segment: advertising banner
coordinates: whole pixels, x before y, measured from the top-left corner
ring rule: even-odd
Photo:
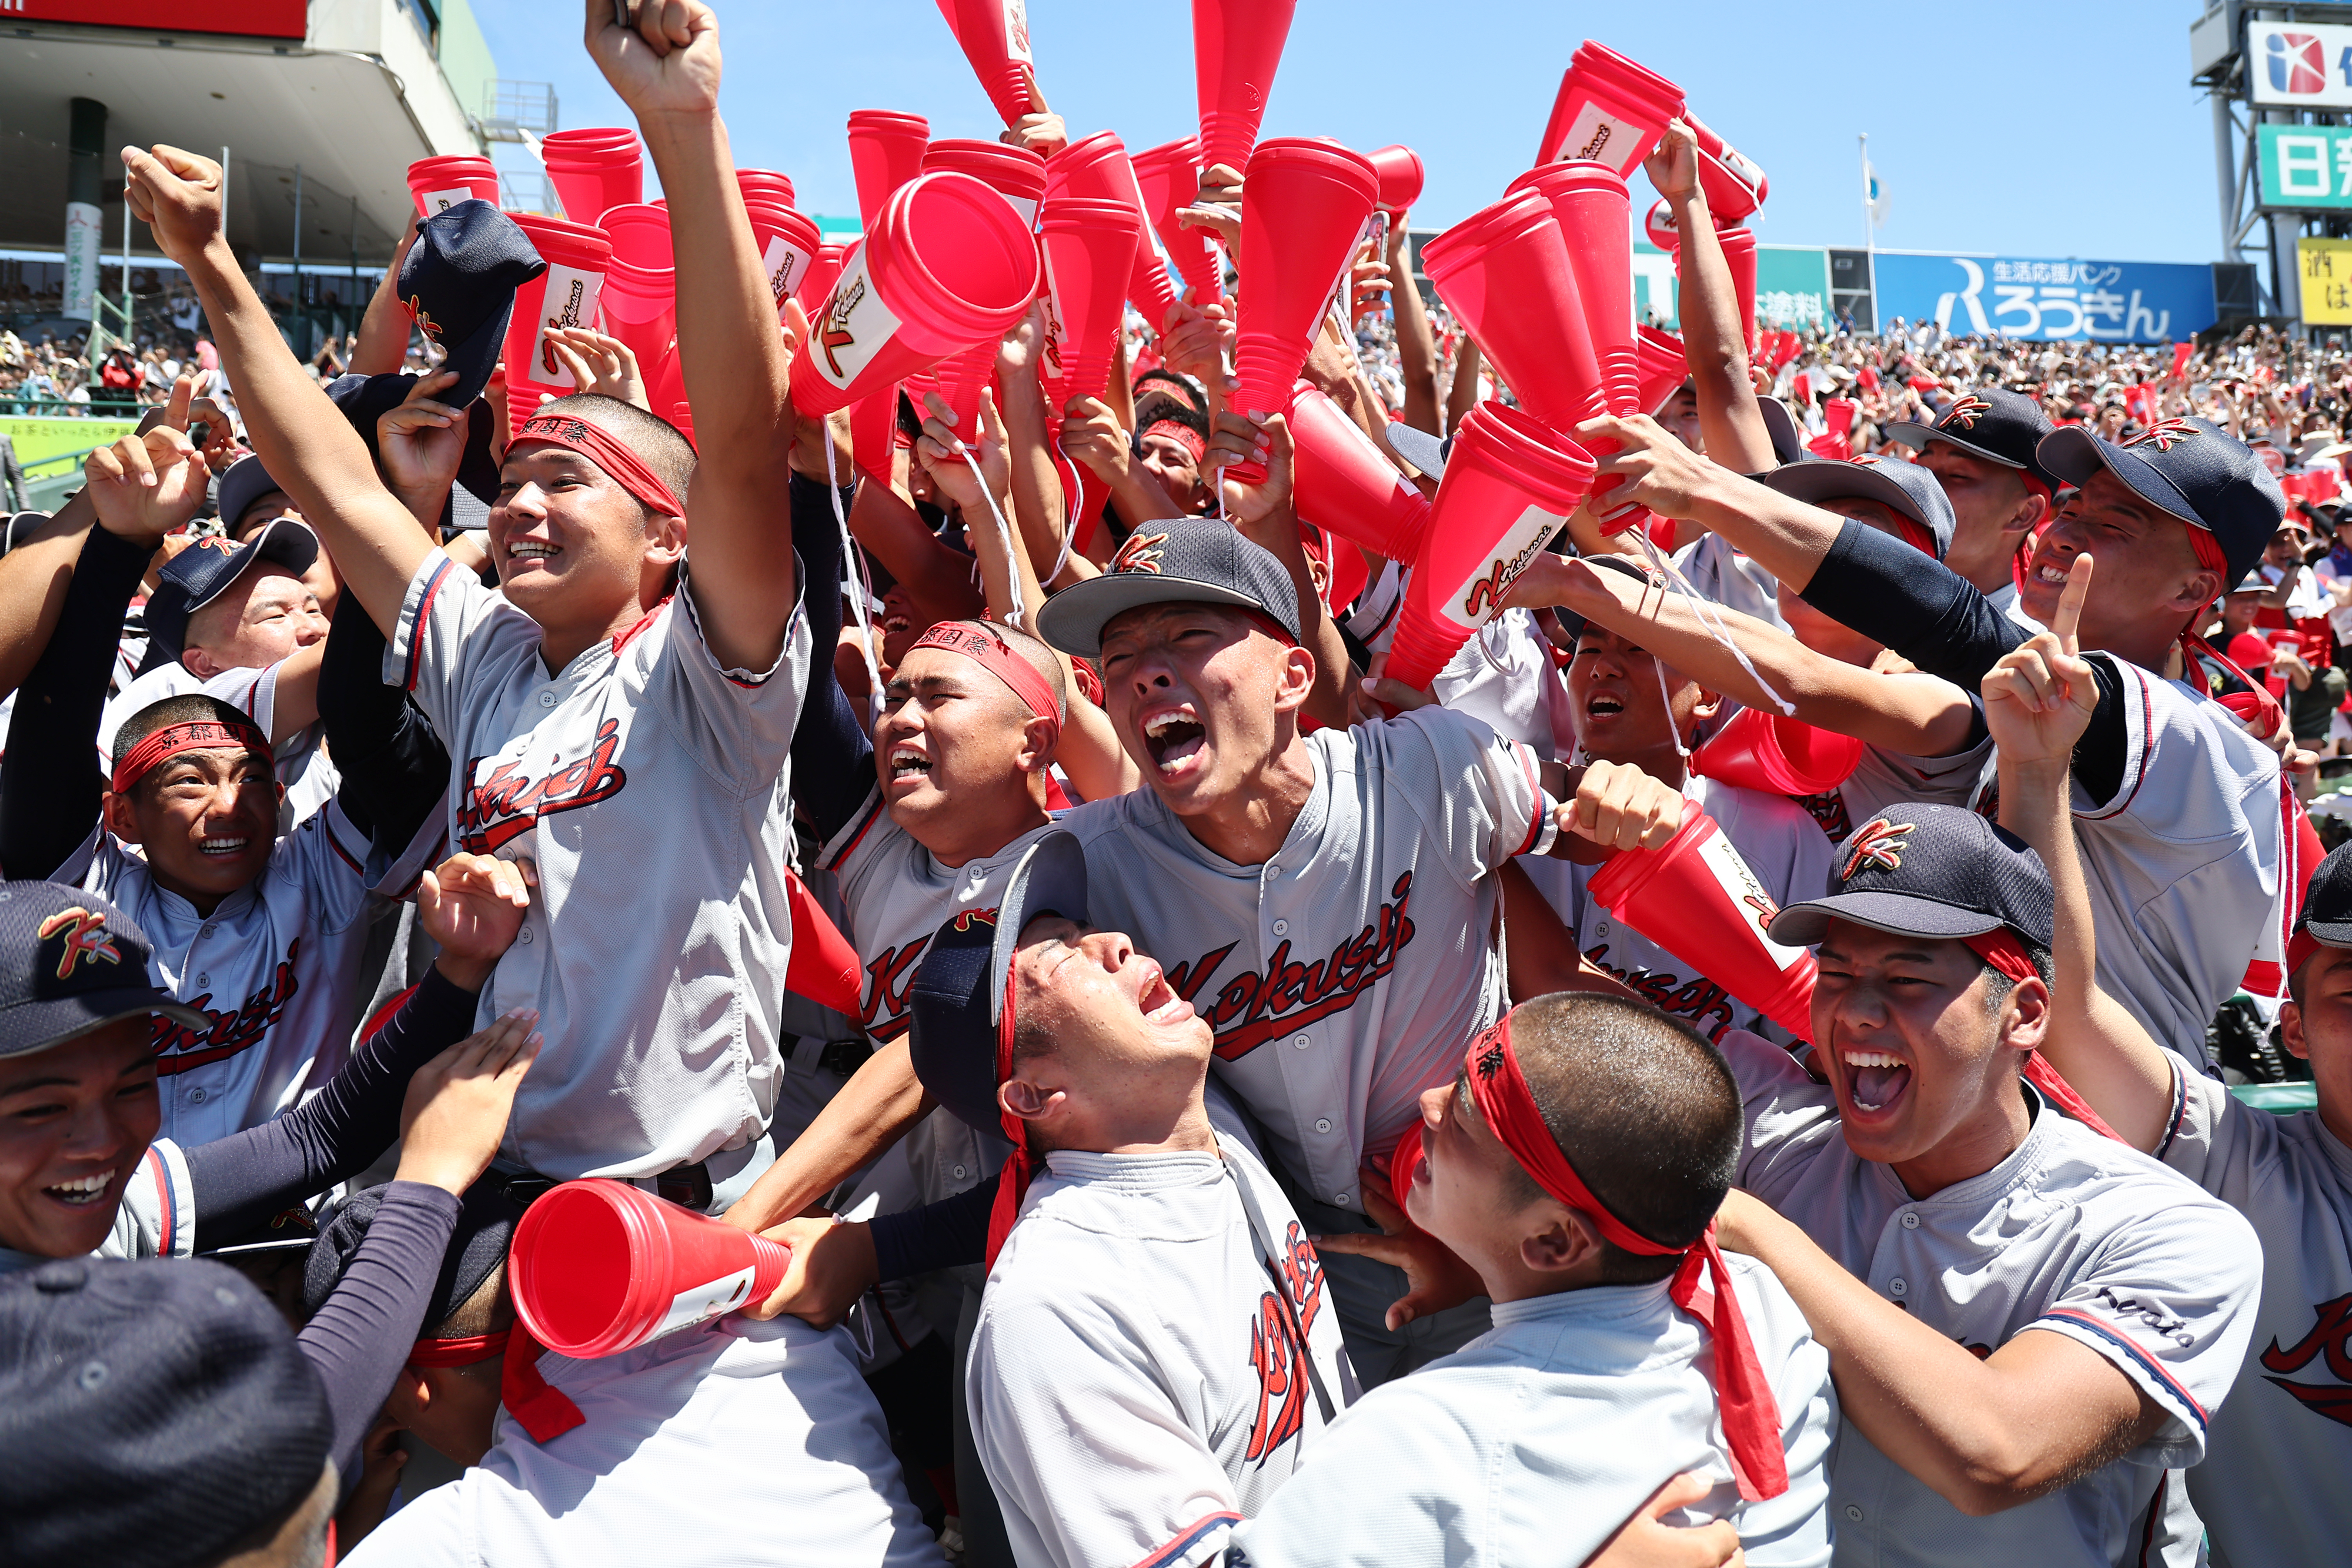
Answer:
[[[94,319],[102,223],[101,208],[87,203],[68,202],[66,206],[66,224],[63,252],[64,275],[60,315],[71,319]]]
[[[2264,124],[2257,127],[2260,204],[2265,208],[2308,209],[2352,209],[2352,127],[2283,125]]]
[[[2297,260],[2300,271],[2302,319],[2310,325],[2352,325],[2352,240],[2300,235],[2297,240]]]
[[[2148,342],[2182,340],[2214,324],[2217,316],[2210,265],[2021,258],[1879,251],[1874,261],[1880,321],[1933,319],[1954,335],[1998,334],[2021,339]]]
[[[1798,329],[1827,328],[1832,324],[1829,252],[1816,247],[1759,246],[1758,252],[1757,308],[1763,326]],[[1672,330],[1679,329],[1672,256],[1644,242],[1637,242],[1633,259],[1636,319]]]
[[[2247,23],[2246,66],[2253,102],[2263,105],[2310,108],[2352,107],[2352,26],[2252,20]]]

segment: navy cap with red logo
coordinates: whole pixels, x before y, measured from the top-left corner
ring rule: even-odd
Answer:
[[[2063,426],[2045,438],[2039,450],[2041,463],[2068,484],[2084,486],[2103,468],[2144,499],[2210,536],[2226,566],[2223,591],[2233,587],[2258,563],[2286,512],[2285,497],[2277,479],[2252,449],[2216,425],[2200,418],[2170,418],[2115,444],[2100,439],[2085,425]]]
[[[416,324],[447,355],[441,369],[457,372],[459,380],[436,399],[461,409],[481,393],[499,358],[517,289],[547,271],[547,266],[520,227],[494,205],[478,198],[459,202],[418,222],[418,236],[403,264],[398,281],[399,298]]]
[[[2002,388],[1986,386],[1963,394],[1931,424],[1901,422],[1886,426],[1886,439],[1923,450],[1932,442],[1942,442],[1969,455],[2027,473],[2053,492],[2061,484],[2037,455],[2039,444],[2053,429],[2034,399]]]
[[[1884,505],[1919,531],[1911,540],[1941,560],[1947,556],[1956,528],[1955,511],[1939,480],[1930,470],[1910,462],[1865,454],[1845,460],[1791,463],[1756,476],[1757,483],[1811,505],[1840,497],[1870,500]]]
[[[164,654],[176,659],[184,653],[189,619],[225,591],[251,564],[267,560],[297,578],[309,570],[319,552],[319,540],[306,524],[293,517],[278,517],[239,544],[220,536],[198,537],[158,571],[158,590],[149,598],[144,621],[152,643]]]
[[[1794,946],[1822,942],[1832,919],[1844,920],[1892,934],[1945,940],[1975,937],[2006,927],[2031,946],[2047,951],[2053,941],[2054,900],[2048,872],[2037,853],[2021,840],[1971,810],[1948,805],[1905,803],[1889,806],[1853,831],[1842,847],[1843,861],[1832,891],[1823,897],[1789,904],[1774,916],[1768,931],[1772,941]]]
[[[1229,523],[1213,517],[1147,521],[1129,535],[1102,575],[1083,580],[1052,596],[1038,613],[1039,629],[1046,640],[1067,653],[1099,658],[1102,630],[1114,618],[1130,610],[1163,603],[1210,603],[1255,612],[1271,620],[1294,644],[1301,640],[1297,590],[1288,571],[1270,551],[1244,538]]]
[[[162,1014],[195,1030],[210,1028],[208,1018],[171,999],[151,979],[152,946],[139,926],[110,903],[94,894],[50,882],[19,881],[0,883],[0,1059],[22,1056],[59,1045],[122,1019]]]

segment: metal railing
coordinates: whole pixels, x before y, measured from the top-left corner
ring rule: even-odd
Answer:
[[[482,121],[483,129],[492,141],[522,141],[524,133],[541,138],[558,127],[558,101],[551,83],[499,79],[488,84]]]

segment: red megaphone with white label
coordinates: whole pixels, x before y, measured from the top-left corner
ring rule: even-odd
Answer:
[[[1696,139],[1701,187],[1706,198],[1710,214],[1718,227],[1743,222],[1759,209],[1769,191],[1766,174],[1759,166],[1723,141],[1722,138],[1685,110],[1683,117]]]
[[[1053,332],[1045,351],[1054,371],[1060,403],[1075,397],[1105,398],[1139,236],[1133,210],[1121,203],[1056,194],[1046,199],[1038,219]]]
[[[1136,171],[1120,139],[1112,131],[1100,131],[1069,144],[1049,161],[1047,193],[1118,204],[1131,210],[1139,236],[1148,228],[1150,219]],[[1154,330],[1162,329],[1170,313],[1179,302],[1177,291],[1156,251],[1148,242],[1139,241],[1125,296],[1140,309]]]
[[[1222,270],[1212,236],[1206,230],[1181,225],[1177,212],[1195,201],[1199,181],[1199,149],[1196,138],[1188,137],[1132,154],[1131,161],[1150,226],[1199,303],[1223,296]]]
[[[743,203],[778,310],[794,295],[815,259],[822,237],[815,222],[794,209],[752,194]]]
[[[939,6],[995,110],[1009,128],[1023,116],[1038,111],[1025,0],[939,0]]]
[[[1201,158],[1203,167],[1220,164],[1246,172],[1293,16],[1296,0],[1193,0],[1192,7]]]
[[[1403,564],[1416,559],[1429,526],[1432,506],[1401,474],[1360,427],[1322,392],[1303,381],[1297,383],[1287,422],[1295,449],[1294,496],[1297,516],[1339,538]]]
[[[646,204],[618,205],[605,211],[599,224],[612,242],[612,256],[602,296],[602,310],[605,329],[628,346],[637,361],[644,386],[651,396],[663,385],[673,353],[676,332],[676,290],[672,239],[667,210]]]
[[[509,1285],[518,1317],[536,1341],[561,1354],[587,1360],[613,1355],[765,1299],[782,1284],[792,1256],[791,1248],[655,1197],[623,1180],[587,1178],[560,1184],[530,1204],[515,1228],[509,1260]]]
[[[1744,708],[1690,756],[1692,772],[1762,792],[1801,797],[1821,794],[1839,787],[1854,772],[1865,747],[1860,739],[1755,708]]]
[[[1561,160],[1596,160],[1606,163],[1622,176],[1628,175],[1660,141],[1669,122],[1685,113],[1684,95],[1679,86],[1589,38],[1577,48],[1562,80],[1538,151],[1538,164]]]
[[[1046,184],[1045,161],[1037,153],[1003,143],[965,139],[941,139],[929,143],[923,153],[921,172],[952,171],[971,174],[1002,194],[1024,221],[1034,225]],[[979,430],[977,414],[979,389],[991,382],[1002,340],[992,339],[972,345],[942,361],[936,372],[941,393],[956,418],[955,429],[963,439],[974,439]]]
[[[1686,803],[1683,825],[1661,849],[1620,851],[1586,883],[1590,898],[1724,990],[1802,1040],[1813,1038],[1809,1009],[1818,968],[1809,950],[1773,944],[1764,933],[1779,908],[1713,818]]]
[[[1277,137],[1258,145],[1250,158],[1244,188],[1243,228],[1248,238],[1250,262],[1239,299],[1234,367],[1239,385],[1232,406],[1245,413],[1283,413],[1325,312],[1347,270],[1379,195],[1379,173],[1365,157],[1329,141]],[[1234,477],[1248,477],[1244,465],[1234,466]]]
[[[851,112],[847,123],[847,137],[862,226],[869,234],[878,219],[884,204],[897,190],[918,176],[929,138],[929,122],[922,115],[878,110],[863,110]]]
[[[1511,585],[1585,497],[1595,470],[1591,457],[1572,440],[1498,402],[1487,402],[1465,415],[1454,439],[1412,575],[1385,674],[1417,691],[1426,690],[1464,643],[1492,618]]]

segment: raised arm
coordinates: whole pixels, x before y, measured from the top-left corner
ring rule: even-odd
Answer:
[[[1771,444],[1748,378],[1748,323],[1740,319],[1737,291],[1699,182],[1696,141],[1686,124],[1676,119],[1643,166],[1654,185],[1670,204],[1680,240],[1678,312],[1686,360],[1692,373],[1704,441],[1709,456],[1738,474],[1756,474],[1776,466]]]
[[[1405,214],[1398,214],[1391,229],[1388,246],[1391,301],[1403,393],[1402,423],[1433,435],[1439,434],[1435,343],[1428,314],[1411,273],[1409,240]]]
[[[775,486],[788,467],[795,419],[786,392],[790,357],[737,183],[726,131],[718,112],[720,59],[717,17],[700,0],[671,0],[640,8],[641,25],[632,32],[614,24],[612,0],[586,0],[586,44],[607,80],[635,115],[668,204],[675,252],[678,353],[688,401],[696,412],[698,461],[688,498],[690,580],[705,638],[723,664],[758,671],[774,665],[799,592],[788,530],[774,526]]]
[[[2095,915],[2074,836],[2069,779],[2074,749],[2092,719],[2101,695],[2089,664],[2079,657],[2076,627],[2094,572],[2093,556],[2076,555],[2052,629],[2005,656],[1983,682],[1984,714],[1998,752],[2000,822],[2036,849],[2050,872],[2055,898],[2051,1018],[2041,1049],[2051,1064],[2120,1135],[2143,1151],[2154,1151],[2172,1117],[2173,1088],[2171,1063],[2137,1019],[2097,985]]]
[[[215,335],[225,370],[256,451],[327,545],[344,583],[388,637],[394,631],[407,586],[433,546],[379,479],[363,442],[290,351],[228,246],[222,226],[220,167],[206,159],[160,144],[151,152],[122,150],[133,214],[150,225],[163,253],[186,271]]]
[[[1294,444],[1283,416],[1276,413],[1258,422],[1231,410],[1217,412],[1204,465],[1216,469],[1216,482],[1225,488],[1226,510],[1240,533],[1276,555],[1293,580],[1303,645],[1315,655],[1316,681],[1304,710],[1326,726],[1345,727],[1349,721],[1350,657],[1337,625],[1326,612],[1307,560],[1292,497],[1295,465]],[[1226,476],[1226,467],[1253,458],[1264,466],[1268,478],[1262,484],[1249,485]]]
[[[67,588],[85,538],[96,517],[93,503],[86,487],[47,521],[34,526],[0,561],[0,696],[15,691],[26,679],[53,634],[64,605]]]

